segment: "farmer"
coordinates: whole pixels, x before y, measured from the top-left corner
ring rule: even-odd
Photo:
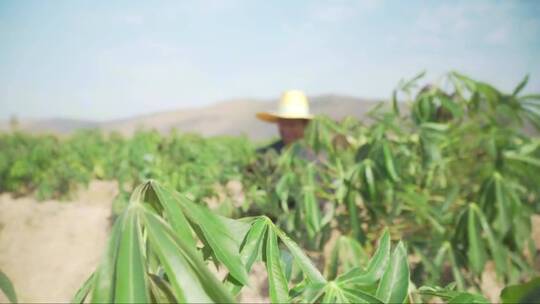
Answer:
[[[304,132],[309,122],[313,117],[309,112],[309,104],[304,92],[297,90],[291,90],[284,92],[280,100],[278,110],[277,112],[265,112],[257,113],[257,118],[270,123],[277,123],[281,139],[269,145],[258,150],[259,153],[264,153],[270,150],[280,153],[284,147],[304,137]]]

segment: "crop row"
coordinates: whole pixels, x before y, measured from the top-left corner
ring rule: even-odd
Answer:
[[[204,246],[183,250],[198,268],[190,250],[203,253],[203,260],[225,265],[231,277],[224,281],[225,288],[235,294],[232,284],[245,285],[245,273],[251,266],[241,249],[253,238],[260,241],[252,259],[265,261],[269,276],[270,293],[272,301],[357,301],[361,295],[347,292],[358,287],[338,284],[350,275],[361,285],[361,277],[370,273],[370,256],[377,256],[375,242],[386,231],[403,242],[394,252],[395,260],[407,253],[413,262],[407,263],[407,274],[415,286],[445,286],[453,283],[458,290],[480,290],[481,278],[487,264],[492,262],[501,284],[517,284],[538,275],[533,266],[538,253],[531,235],[531,216],[540,211],[540,139],[533,134],[540,128],[540,95],[522,94],[527,78],[510,93],[503,93],[490,85],[456,73],[451,73],[436,83],[419,88],[416,84],[422,75],[399,84],[388,104],[372,109],[367,122],[348,117],[339,123],[321,116],[310,123],[305,140],[291,145],[280,155],[274,153],[256,154],[255,145],[244,138],[210,138],[174,133],[165,137],[155,132],[139,132],[129,139],[88,130],[64,139],[48,136],[33,136],[17,133],[0,135],[0,190],[22,194],[33,192],[41,198],[68,196],[74,188],[95,178],[118,180],[121,192],[114,207],[123,228],[137,247],[147,248],[141,259],[122,271],[143,271],[140,281],[151,286],[165,284],[176,300],[189,300],[175,280],[162,251],[167,246],[186,246],[173,237],[170,244],[162,243],[168,232],[185,241],[196,235]],[[237,245],[217,244],[211,241],[222,227],[213,232],[204,223],[211,213],[188,215],[199,207],[184,209],[188,222],[175,222],[165,205],[205,204],[210,196],[219,196],[221,206],[215,213],[232,218],[251,217]],[[149,179],[157,180],[166,189],[176,190],[185,198],[173,200],[159,198],[155,203],[128,193],[160,188]],[[384,302],[391,301],[392,292],[379,292],[384,276],[382,271],[364,292]],[[302,264],[299,246],[321,258],[322,273]],[[241,183],[243,200],[239,202],[220,186],[232,180]],[[285,246],[290,251],[302,273],[296,278],[286,271]],[[203,290],[214,289],[218,294],[198,294],[216,301],[231,294],[219,294],[219,287],[202,286]],[[97,293],[99,278],[93,277],[88,285]],[[441,296],[450,289],[430,289]],[[401,302],[407,296],[406,292],[397,296]],[[159,257],[153,263],[150,251]],[[142,297],[159,296],[153,292]],[[143,182],[146,188],[135,188]],[[278,238],[285,247],[280,250]],[[301,287],[288,288],[293,283]]]

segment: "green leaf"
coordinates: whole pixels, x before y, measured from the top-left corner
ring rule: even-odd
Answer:
[[[452,113],[453,118],[458,118],[462,116],[463,115],[463,111],[462,109],[457,103],[450,99],[446,97],[442,97],[441,100],[442,105]]]
[[[503,180],[500,175],[496,174],[494,178],[495,198],[498,208],[498,217],[500,221],[502,232],[503,234],[507,232],[510,228],[511,224],[511,218],[509,202],[506,198],[507,197],[503,191],[504,189],[502,184]]]
[[[369,194],[372,199],[375,198],[376,191],[374,177],[372,168],[373,164],[373,162],[369,159],[365,161],[365,167],[364,172],[366,180],[368,187]]]
[[[118,250],[120,243],[120,239],[122,231],[122,226],[124,226],[125,212],[115,221],[109,240],[105,254],[102,259],[99,266],[96,271],[95,277],[95,281],[92,292],[92,302],[97,303],[110,303],[114,301],[114,296],[115,276],[116,272],[115,267],[118,254]]]
[[[280,178],[275,187],[275,191],[280,201],[282,209],[286,212],[290,212],[288,207],[287,202],[289,195],[289,185],[291,178],[291,172],[288,172],[283,175]]]
[[[451,264],[453,277],[459,289],[464,289],[465,287],[465,281],[462,273],[457,262],[456,255],[456,254],[450,243],[446,242],[445,244],[447,244],[448,248],[448,252]]]
[[[270,298],[273,303],[285,303],[289,302],[289,298],[288,283],[284,272],[281,266],[279,247],[277,241],[277,236],[271,227],[267,229],[265,246],[264,251],[264,259],[266,266],[268,276],[269,292]]]
[[[259,218],[253,222],[251,228],[248,232],[245,239],[240,252],[242,261],[244,264],[247,272],[249,272],[254,262],[260,257],[265,237],[266,231],[268,226],[265,218]],[[240,290],[243,285],[234,280],[234,278],[228,276],[227,279],[235,285],[232,290],[233,294],[237,294]]]
[[[486,100],[493,105],[500,101],[501,93],[496,89],[492,86],[486,83],[478,82],[476,84],[478,92],[485,96]]]
[[[356,204],[357,192],[352,190],[353,189],[348,189],[346,197],[350,223],[353,237],[357,240],[364,242],[365,240],[365,236],[360,224],[359,218],[359,214],[358,209]]]
[[[378,246],[366,269],[366,274],[372,274],[373,278],[377,280],[382,277],[382,276],[385,271],[387,265],[390,258],[390,250],[391,244],[390,235],[388,229],[385,229],[382,236],[378,239]]]
[[[276,227],[276,233],[280,239],[286,246],[294,257],[296,262],[307,278],[310,282],[315,283],[326,283],[326,281],[322,275],[319,271],[313,264],[310,259],[306,256],[300,247],[293,241],[283,232]],[[268,229],[270,230],[273,225],[269,219],[266,220],[272,225]]]
[[[402,242],[399,242],[392,256],[388,266],[378,286],[376,293],[376,297],[387,303],[403,303],[407,297],[408,293],[409,279],[409,271],[407,259],[407,252]]]
[[[348,272],[338,277],[336,281],[343,285],[344,284],[352,284],[369,285],[374,283],[382,277],[387,267],[390,257],[390,246],[391,248],[390,234],[386,228],[378,242],[378,247],[368,264],[365,271],[364,271],[359,268],[353,268]]]
[[[477,304],[490,304],[491,302],[481,295],[468,293],[463,292],[452,298],[448,301],[448,304],[460,304],[464,303]]]
[[[249,271],[259,255],[262,248],[262,245],[267,227],[268,226],[264,218],[260,218],[255,221],[252,226],[247,235],[244,243],[241,249],[241,253],[242,261],[246,267],[246,270]]]
[[[11,303],[15,303],[17,302],[17,298],[15,290],[12,283],[8,277],[1,270],[0,272],[0,290],[5,294],[7,298]]]
[[[87,296],[92,289],[94,282],[95,277],[95,273],[92,273],[89,277],[83,284],[77,292],[73,298],[71,302],[74,303],[84,303],[84,301]]]
[[[174,193],[154,182],[151,182],[153,189],[160,203],[163,207],[168,220],[175,231],[180,238],[185,242],[190,245],[194,247],[196,246],[196,242],[193,236],[193,234],[188,222],[181,208],[180,203],[178,196]]]
[[[494,235],[490,225],[482,212],[476,204],[471,204],[471,207],[475,212],[477,214],[487,239],[487,242],[495,263],[497,273],[500,275],[507,274],[507,269],[504,249]]]
[[[239,253],[240,244],[238,240],[239,238],[233,234],[227,226],[223,224],[223,220],[221,218],[202,206],[195,204],[183,196],[178,195],[183,207],[183,211],[193,224],[197,226],[204,235],[202,239],[208,241],[208,245],[212,248],[213,252],[220,262],[222,262],[228,269],[230,273],[236,280],[244,285],[248,285],[248,276],[245,268],[241,260]]]
[[[520,97],[520,99],[525,100],[539,100],[540,102],[540,94],[530,94]]]
[[[334,280],[338,274],[338,270],[347,271],[355,267],[366,264],[368,257],[360,243],[355,239],[353,237],[340,235],[333,246],[329,259],[325,259],[325,277],[329,280]]]
[[[157,303],[174,303],[178,302],[174,295],[172,291],[169,283],[159,276],[153,274],[149,274],[150,281],[151,298],[152,302]]]
[[[386,168],[392,180],[395,182],[399,181],[399,177],[395,169],[394,162],[394,160],[387,142],[383,142],[383,145],[382,145],[385,163]]]
[[[427,71],[422,71],[416,75],[412,78],[404,83],[401,87],[403,90],[407,91],[411,89],[412,87],[416,85],[417,81],[425,76],[426,72]]]
[[[486,260],[486,254],[484,244],[482,239],[480,233],[477,221],[475,214],[473,210],[469,209],[468,214],[467,230],[468,240],[468,250],[467,254],[472,268],[477,275],[482,273]]]
[[[424,129],[426,129],[438,132],[444,132],[448,131],[450,125],[442,123],[425,122],[421,124],[421,128]]]
[[[314,167],[311,163],[307,169],[307,178],[306,185],[303,190],[303,208],[305,211],[305,218],[308,225],[308,231],[312,237],[321,230],[321,218],[318,204],[315,195],[315,171]]]
[[[308,283],[304,280],[294,288],[298,290],[291,290],[291,293],[295,291],[300,294],[300,298],[302,303],[314,303],[323,295],[326,290],[327,283]],[[300,286],[300,288],[297,287]]]
[[[504,157],[508,159],[513,160],[519,161],[527,164],[535,166],[540,167],[540,159],[539,159],[532,157],[523,155],[519,155],[514,153],[510,153],[506,152],[508,153],[504,153]]]
[[[333,282],[331,282],[326,285],[324,296],[321,302],[322,303],[344,303],[342,302],[338,302],[337,300],[337,296],[339,292],[339,290],[338,289],[334,287]]]
[[[143,247],[141,241],[141,233],[137,207],[131,206],[128,208],[121,234],[117,260],[116,261],[116,271],[115,294],[114,293],[115,302],[128,303],[140,303],[149,301],[149,296],[147,292],[146,273],[146,267],[143,258]]]
[[[437,287],[431,287],[423,286],[419,288],[419,293],[425,295],[436,296],[449,303],[475,303],[479,304],[481,303],[485,304],[490,303],[486,298],[481,295],[473,293],[452,290],[453,288],[448,287],[443,288]]]
[[[368,304],[372,303],[381,304],[384,302],[374,296],[360,290],[361,289],[353,288],[342,288],[342,291],[346,298],[352,303],[364,303]]]
[[[248,232],[251,228],[253,220],[255,219],[251,218],[233,219],[220,215],[216,215],[220,221],[222,225],[224,225],[231,234],[232,238],[233,236],[235,246],[239,247],[235,249],[238,253],[242,245]]]
[[[536,277],[528,282],[520,284],[515,285],[511,285],[504,288],[501,293],[501,297],[502,303],[540,303],[540,277]]]
[[[395,90],[393,90],[392,95],[392,106],[394,114],[399,116],[400,115],[399,104],[398,106],[397,91]]]
[[[342,290],[340,289],[338,289],[338,292],[336,294],[335,303],[347,303],[348,301],[348,300],[345,296]]]
[[[527,84],[529,79],[529,75],[526,75],[524,78],[518,85],[514,90],[512,94],[513,96],[517,96],[522,90],[526,85]]]
[[[334,246],[331,251],[329,259],[325,262],[325,277],[329,280],[333,280],[337,275],[338,269],[340,245],[341,241],[341,235],[340,237],[336,242]]]
[[[150,211],[144,211],[144,221],[147,228],[148,237],[153,249],[155,250],[166,272],[171,284],[172,290],[178,302],[235,302],[232,297],[223,286],[207,268],[199,253],[192,247],[175,238],[174,233],[168,225]]]
[[[467,88],[471,91],[476,91],[477,83],[477,82],[466,76],[461,74],[454,71],[450,74],[453,76],[463,82]]]

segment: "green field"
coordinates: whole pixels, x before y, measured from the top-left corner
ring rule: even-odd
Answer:
[[[400,83],[389,101],[371,111],[369,123],[351,117],[338,122],[320,116],[310,123],[305,140],[289,146],[283,154],[255,152],[260,145],[245,138],[219,137],[208,138],[179,132],[164,136],[152,131],[140,131],[130,138],[93,131],[82,131],[66,138],[49,135],[32,135],[16,132],[0,134],[0,191],[21,195],[34,195],[40,199],[67,198],[79,187],[97,179],[118,181],[120,192],[113,205],[115,219],[106,253],[96,271],[75,295],[74,301],[123,302],[234,302],[244,286],[248,285],[253,264],[263,262],[268,276],[269,299],[273,302],[400,303],[442,300],[457,303],[487,301],[480,287],[487,265],[493,265],[499,284],[520,286],[503,289],[502,301],[523,301],[526,292],[540,288],[538,261],[540,254],[533,239],[531,216],[540,213],[540,96],[522,94],[527,78],[511,92],[502,92],[490,85],[452,72],[437,83],[420,88],[416,85],[419,77]],[[207,267],[214,263],[228,271],[221,280]],[[241,200],[226,187],[232,182],[241,186]],[[0,285],[8,295],[7,280],[0,276]]]

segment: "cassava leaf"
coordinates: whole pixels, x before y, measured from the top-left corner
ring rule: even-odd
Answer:
[[[537,277],[525,283],[507,286],[501,292],[501,296],[502,303],[539,303],[540,301],[540,277]]]
[[[496,238],[487,220],[482,212],[476,204],[472,204],[471,207],[477,215],[480,221],[481,226],[486,236],[487,241],[489,248],[494,260],[497,272],[500,275],[507,273],[507,268],[505,255],[505,251],[498,240]]]
[[[468,250],[467,255],[473,270],[477,275],[482,273],[486,259],[485,247],[482,239],[480,233],[479,227],[476,216],[473,210],[469,209],[468,214],[467,228],[468,244]]]
[[[193,224],[197,226],[204,235],[202,239],[206,240],[217,258],[221,262],[227,267],[230,273],[236,280],[244,285],[248,285],[248,278],[246,270],[242,262],[239,254],[240,248],[239,238],[233,234],[227,226],[223,224],[222,219],[205,208],[192,202],[183,196],[179,195],[184,212]]]
[[[149,274],[149,281],[150,285],[151,297],[152,302],[159,303],[171,303],[178,302],[175,297],[173,293],[172,289],[169,283],[163,278],[157,275],[153,274]]]
[[[285,233],[278,229],[276,229],[276,233],[279,238],[286,246],[289,250],[293,256],[296,262],[308,280],[313,283],[326,283],[326,281],[322,275],[319,271],[313,264],[298,245],[288,237]],[[270,223],[273,227],[273,225],[269,219],[267,219]]]
[[[524,78],[518,85],[514,90],[512,94],[513,96],[517,96],[527,84],[529,79],[529,75],[526,75]]]
[[[17,301],[17,296],[15,290],[11,281],[7,276],[7,275],[0,271],[0,289],[6,296],[8,300],[12,303],[16,303]]]
[[[270,298],[273,303],[285,303],[289,302],[289,298],[288,283],[284,272],[281,266],[279,249],[277,241],[277,237],[273,229],[269,227],[266,232],[266,236],[264,246],[264,261],[266,266],[268,277],[269,292]]]
[[[199,253],[193,248],[176,239],[172,230],[168,225],[150,211],[146,210],[144,213],[144,221],[147,227],[147,231],[149,239],[159,258],[170,280],[172,290],[177,301],[182,302],[234,302],[233,298],[223,286],[207,268]]]
[[[140,303],[149,301],[149,296],[147,291],[146,264],[144,263],[141,231],[137,206],[134,207],[130,206],[127,211],[125,220],[121,232],[120,241],[116,263],[116,270],[115,291],[114,296],[115,302],[127,303]]]
[[[343,288],[342,291],[345,296],[349,301],[351,303],[364,303],[369,304],[373,303],[378,304],[382,304],[383,302],[381,300],[374,296],[368,293],[364,292],[359,289],[349,288]]]
[[[241,248],[241,252],[240,252],[242,261],[246,267],[246,271],[249,272],[254,262],[261,256],[263,245],[265,239],[266,231],[268,226],[265,218],[259,218],[253,222],[251,228],[248,232],[244,241]],[[239,292],[243,285],[232,278],[233,277],[228,276],[227,279],[234,285],[232,288],[232,293],[236,294]]]
[[[341,284],[352,284],[369,285],[374,283],[382,277],[386,270],[390,259],[390,246],[391,248],[390,234],[386,228],[379,240],[377,249],[368,264],[365,270],[359,268],[355,268],[337,278],[336,281]]]
[[[159,202],[163,207],[168,220],[175,231],[180,238],[185,242],[195,247],[196,243],[190,226],[182,210],[181,206],[181,202],[178,197],[174,192],[170,191],[166,188],[161,186],[155,182],[151,182],[152,188],[159,200]]]
[[[74,303],[84,303],[85,300],[88,295],[92,289],[94,282],[95,277],[95,273],[92,273],[82,285],[74,296],[71,302]],[[0,275],[1,277],[1,272]]]
[[[407,252],[402,242],[400,242],[395,249],[388,266],[378,286],[376,293],[376,297],[387,303],[403,303],[407,297],[408,293],[409,279],[409,269],[407,259]]]
[[[115,277],[116,273],[115,268],[119,245],[122,231],[122,227],[124,224],[125,212],[116,221],[112,229],[111,233],[105,253],[96,271],[94,280],[95,280],[92,291],[92,302],[99,303],[109,303],[114,301],[114,295]]]
[[[384,159],[386,168],[389,175],[394,182],[395,182],[399,181],[399,177],[396,171],[394,159],[387,142],[383,142],[382,148],[383,148]]]

